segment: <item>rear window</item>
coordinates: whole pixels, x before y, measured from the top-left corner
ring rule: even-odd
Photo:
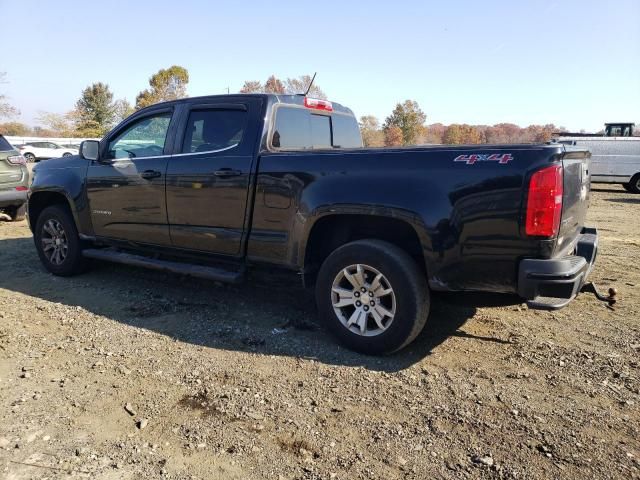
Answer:
[[[329,116],[311,114],[310,116],[311,138],[311,147],[320,149],[325,148],[331,148],[332,144],[331,139],[331,120]]]
[[[346,115],[332,115],[333,131],[333,143],[334,147],[345,148],[361,148],[363,145],[360,130],[357,122],[354,117]]]
[[[2,136],[0,134],[0,151],[9,151],[14,150],[14,149],[10,143]]]
[[[317,114],[305,108],[279,107],[276,111],[275,125],[271,143],[274,148],[289,150],[326,149],[335,148],[354,148],[363,147],[357,122],[353,116],[334,113],[330,115]]]

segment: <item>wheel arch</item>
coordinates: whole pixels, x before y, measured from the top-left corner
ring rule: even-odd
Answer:
[[[383,240],[397,246],[408,253],[416,262],[419,267],[426,275],[429,268],[429,257],[425,251],[429,249],[430,242],[427,235],[421,228],[416,215],[405,212],[399,215],[394,209],[384,209],[389,211],[368,212],[348,210],[340,212],[330,212],[317,216],[300,246],[300,257],[303,261],[303,268],[305,285],[312,285],[315,281],[319,269],[325,259],[337,248],[352,241],[364,239],[374,239]]]
[[[61,205],[68,209],[71,214],[77,229],[78,227],[78,221],[74,210],[72,207],[72,202],[64,192],[50,190],[31,192],[27,206],[27,211],[30,229],[33,232],[39,216],[45,208],[54,205]]]

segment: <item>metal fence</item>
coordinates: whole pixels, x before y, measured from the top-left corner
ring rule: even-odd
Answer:
[[[5,137],[9,143],[15,146],[22,145],[26,143],[37,142],[52,142],[58,144],[74,144],[79,145],[82,141],[95,138],[85,138],[53,137],[43,137],[21,136],[5,136]],[[94,140],[100,140],[98,137]]]

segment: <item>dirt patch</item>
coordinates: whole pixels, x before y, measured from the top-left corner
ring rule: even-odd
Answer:
[[[592,296],[582,295],[568,307],[558,312],[530,311],[515,298],[484,295],[435,295],[428,326],[413,345],[396,355],[380,358],[362,356],[341,348],[318,326],[312,294],[283,281],[257,277],[243,286],[229,286],[104,263],[81,276],[65,279],[48,275],[40,266],[26,223],[0,222],[0,478],[183,479],[344,479],[363,478],[640,479],[640,220],[637,197],[618,188],[594,189],[588,223],[600,230],[600,253],[592,278],[603,292],[615,285],[619,299],[612,311]]]
[[[278,438],[277,441],[283,451],[291,453],[297,456],[302,458],[307,457],[316,459],[320,457],[319,453],[314,451],[314,447],[312,446],[306,441],[302,439],[290,438]]]

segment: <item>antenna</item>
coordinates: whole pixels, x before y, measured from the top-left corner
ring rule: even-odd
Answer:
[[[309,84],[305,93],[301,95],[306,97],[311,89],[314,82],[315,78],[317,74],[317,72],[314,72],[314,74]]]

